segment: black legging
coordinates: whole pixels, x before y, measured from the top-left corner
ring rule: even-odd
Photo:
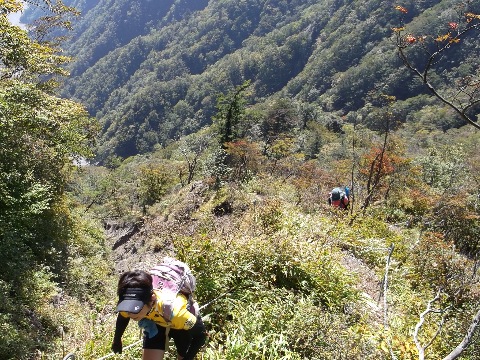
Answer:
[[[193,360],[196,355],[205,343],[206,339],[206,329],[200,316],[198,316],[195,325],[189,330],[183,330],[169,329],[168,337],[173,339],[177,350],[178,355],[182,356],[186,360]],[[153,338],[148,338],[148,334],[144,334],[143,344],[143,348],[148,349],[156,349],[165,350],[165,328],[157,325],[158,332]]]
[[[169,336],[171,338],[173,338],[177,351],[178,355],[182,356],[184,360],[193,360],[199,351],[205,343],[206,339],[206,330],[202,320],[200,316],[199,316],[193,328],[187,331],[181,330],[170,329]],[[188,335],[184,336],[186,332]]]

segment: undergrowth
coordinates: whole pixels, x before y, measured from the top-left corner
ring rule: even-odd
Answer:
[[[176,256],[189,264],[198,279],[196,297],[202,307],[202,314],[209,333],[207,344],[199,355],[198,359],[391,359],[391,352],[400,359],[415,359],[418,355],[412,336],[419,315],[439,288],[443,289],[438,306],[444,309],[449,306],[445,321],[447,325],[429,348],[430,358],[440,358],[457,344],[466,330],[479,297],[478,286],[468,281],[473,262],[458,254],[436,234],[388,225],[379,214],[357,215],[352,224],[348,213],[339,213],[320,206],[318,211],[303,212],[282,197],[282,192],[290,190],[275,182],[276,195],[246,191],[240,187],[224,188],[218,193],[205,192],[202,199],[190,200],[184,207],[177,193],[174,204],[178,212],[171,210],[165,218],[174,219],[174,225],[159,227],[157,234],[151,229],[139,254],[148,250],[161,254],[169,241]],[[115,289],[117,277],[110,269],[101,236],[87,226],[70,248],[77,254],[70,259],[69,281],[65,288],[68,293],[55,308],[45,305],[47,312],[55,313],[52,324],[61,325],[64,331],[43,359],[55,359],[62,353],[74,351],[80,359],[95,359],[109,353],[115,324]],[[426,342],[434,335],[441,317],[431,317],[422,327],[421,340]],[[138,342],[140,335],[137,325],[131,323],[123,339],[124,347]],[[139,358],[142,345],[138,344],[121,355],[125,359]],[[360,268],[353,268],[344,261],[346,257],[353,257]],[[472,349],[465,359],[472,360],[476,357]],[[376,298],[364,286],[375,290]],[[365,270],[374,280],[365,279]],[[167,357],[174,358],[174,347]],[[454,274],[456,279],[449,279],[447,274]]]

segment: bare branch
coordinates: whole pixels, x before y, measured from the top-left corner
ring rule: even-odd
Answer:
[[[441,360],[452,360],[456,359],[461,356],[462,353],[467,349],[470,344],[473,337],[480,323],[480,308],[473,318],[468,330],[464,337],[457,347],[450,353],[445,357]],[[480,263],[478,259],[474,262],[473,266],[471,278],[472,284],[477,282],[476,278]]]
[[[420,314],[420,318],[414,329],[413,338],[419,354],[419,360],[425,360],[425,350],[430,346],[440,333],[442,331],[445,320],[446,313],[450,307],[450,305],[443,309],[439,309],[433,308],[433,303],[439,300],[441,295],[441,287],[437,292],[435,297],[428,301],[426,309]],[[437,331],[435,333],[425,345],[422,345],[419,339],[419,332],[424,324],[427,315],[432,313],[439,314],[443,315],[438,325]]]
[[[458,358],[463,352],[463,351],[467,349],[470,344],[473,337],[477,328],[478,328],[480,321],[480,309],[479,309],[473,319],[467,332],[465,336],[459,345],[449,354],[445,357],[444,356],[443,360],[453,360]]]
[[[387,332],[389,328],[388,317],[388,304],[387,300],[388,280],[388,276],[389,270],[392,254],[394,250],[394,244],[392,244],[389,249],[389,252],[386,261],[385,269],[385,273],[383,281],[383,296],[384,318],[384,327]],[[391,358],[395,360],[396,358],[395,354],[394,354],[392,346],[392,342],[390,338],[387,338],[387,344],[390,352]]]
[[[384,325],[387,330],[388,328],[388,305],[387,301],[388,279],[388,275],[391,259],[392,254],[394,249],[394,245],[393,243],[389,249],[389,252],[386,261],[385,272],[383,284],[383,292],[384,314]]]

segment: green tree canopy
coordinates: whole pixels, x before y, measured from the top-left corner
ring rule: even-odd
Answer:
[[[64,205],[64,190],[75,160],[91,156],[90,147],[94,138],[96,126],[82,106],[72,101],[55,96],[56,76],[67,74],[62,66],[68,60],[54,44],[32,39],[33,34],[9,23],[8,14],[22,9],[22,1],[0,1],[0,257],[5,266],[0,276],[2,322],[8,330],[0,342],[0,358],[12,358],[12,351],[16,354],[43,346],[44,339],[33,332],[40,330],[25,321],[27,313],[35,312],[36,296],[43,296],[35,291],[40,282],[49,282],[63,272],[67,254],[68,241],[72,237],[73,229],[70,213]],[[56,15],[68,14],[71,10],[58,2],[54,5],[45,2]],[[43,23],[46,29],[51,18]],[[8,342],[16,339],[13,347]],[[42,29],[39,22],[36,29]]]

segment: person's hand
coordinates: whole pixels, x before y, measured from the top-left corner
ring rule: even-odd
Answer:
[[[120,353],[121,355],[122,351],[122,344],[121,340],[119,341],[114,341],[111,348],[112,350],[115,354]]]

